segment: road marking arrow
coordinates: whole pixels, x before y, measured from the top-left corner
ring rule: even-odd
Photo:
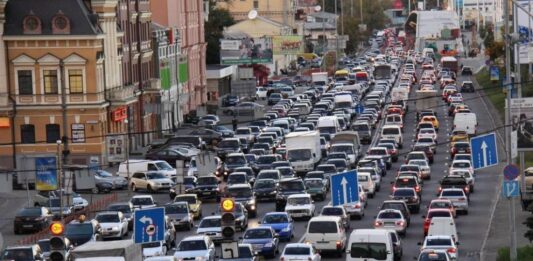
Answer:
[[[341,181],[341,184],[343,189],[342,193],[343,191],[343,197],[344,201],[343,204],[344,204],[348,203],[347,192],[347,185],[348,183],[345,177],[343,177]]]
[[[481,148],[483,152],[482,154],[483,158],[483,164],[484,162],[483,166],[487,166],[487,149],[488,147],[485,141],[483,141],[481,145]]]

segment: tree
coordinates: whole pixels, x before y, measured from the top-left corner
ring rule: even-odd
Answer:
[[[236,24],[233,18],[227,9],[217,8],[215,0],[210,0],[210,8],[208,19],[204,26],[204,31],[205,39],[207,44],[206,57],[206,64],[220,64],[220,41],[223,37],[224,28]]]
[[[359,45],[361,34],[359,30],[359,24],[357,20],[357,18],[349,16],[344,16],[342,20],[343,21],[345,30],[344,31],[345,35],[348,35],[349,39],[350,40],[346,42],[346,46],[345,53],[349,54],[351,53],[355,53],[357,50],[358,45]],[[342,21],[339,21],[339,27],[341,22]]]

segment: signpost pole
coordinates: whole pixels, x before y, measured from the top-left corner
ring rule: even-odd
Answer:
[[[126,142],[123,143],[125,147],[125,151],[126,165],[127,179],[129,183],[130,180],[130,172],[129,153],[129,140],[130,142],[129,135],[130,135],[129,128],[129,123],[128,119],[125,119],[124,122],[126,125],[127,133],[126,138]],[[131,196],[131,188],[129,188],[127,189],[128,193],[128,196]],[[129,117],[129,114],[128,115]]]
[[[56,141],[57,145],[57,160],[58,168],[56,171],[56,175],[58,176],[57,180],[58,184],[59,192],[60,201],[59,199],[60,205],[60,217],[62,224],[63,222],[63,210],[64,206],[63,203],[63,174],[62,176],[63,169],[61,157],[61,150],[60,148],[62,143],[61,139]]]

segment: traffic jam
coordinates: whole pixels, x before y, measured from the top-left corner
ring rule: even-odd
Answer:
[[[296,85],[283,81],[274,81],[258,88],[258,102],[267,102],[263,117],[239,122],[234,128],[218,127],[219,115],[206,115],[195,131],[206,129],[220,134],[217,141],[195,133],[179,134],[149,151],[144,160],[131,160],[120,165],[117,173],[99,172],[100,178],[112,180],[113,188],[129,189],[130,200],[111,204],[93,215],[81,215],[61,226],[45,217],[64,211],[60,202],[46,204],[51,195],[46,195],[42,204],[20,209],[14,222],[14,233],[21,234],[53,227],[52,236],[33,245],[8,246],[1,260],[145,260],[149,261],[192,260],[198,261],[271,259],[284,261],[333,259],[358,260],[462,260],[461,240],[469,235],[461,234],[476,187],[476,174],[472,165],[469,139],[477,134],[477,118],[468,105],[468,98],[476,90],[467,75],[471,68],[464,67],[453,57],[438,58],[430,47],[420,52],[407,50],[391,29],[372,39],[372,47],[359,57],[343,59],[344,68],[330,75],[324,72],[313,73],[309,84]],[[176,159],[186,159],[183,179],[176,180]],[[155,222],[155,208],[164,210],[162,225]],[[199,158],[199,154],[208,155],[215,168],[206,173],[206,157]],[[88,201],[76,194],[80,208]],[[21,259],[17,257],[23,252],[36,258]]]

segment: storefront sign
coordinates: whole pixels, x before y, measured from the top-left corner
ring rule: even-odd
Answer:
[[[120,107],[122,108],[118,108],[113,111],[112,112],[112,118],[114,122],[117,122],[125,120],[127,117],[127,107]]]
[[[85,125],[83,124],[72,124],[71,127],[72,139],[72,143],[85,143]]]

